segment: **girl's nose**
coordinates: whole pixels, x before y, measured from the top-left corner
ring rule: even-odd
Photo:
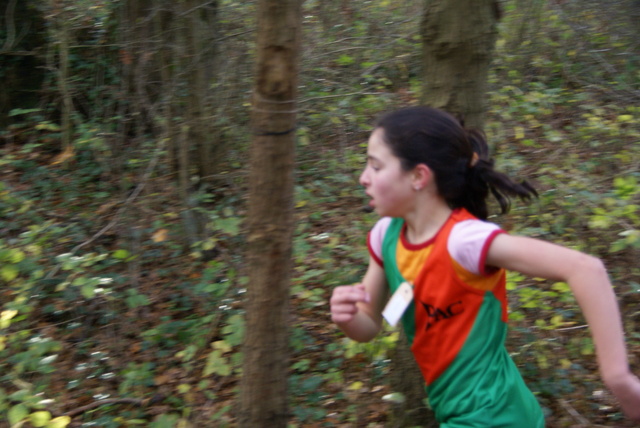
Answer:
[[[359,178],[359,182],[361,186],[367,187],[369,183],[367,171],[367,168],[365,168],[361,174]]]

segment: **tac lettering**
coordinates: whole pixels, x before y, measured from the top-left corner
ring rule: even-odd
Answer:
[[[462,301],[458,301],[441,308],[421,302],[426,312],[428,319],[425,331],[429,330],[432,326],[441,321],[449,319],[463,312],[464,308],[462,305]]]

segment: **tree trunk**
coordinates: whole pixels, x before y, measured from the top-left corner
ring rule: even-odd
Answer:
[[[290,281],[293,225],[293,182],[298,64],[301,35],[301,0],[259,0],[258,5],[257,62],[252,118],[253,141],[249,177],[248,246],[249,283],[246,305],[246,335],[244,345],[243,376],[241,380],[239,427],[286,427],[289,418],[287,388],[289,358],[288,353],[289,287]]]
[[[46,42],[47,27],[44,13],[33,7],[32,1],[24,0],[2,0],[0,4],[0,71],[2,75],[2,90],[0,90],[0,129],[5,129],[13,120],[8,115],[11,110],[20,108],[25,109],[36,108],[40,100],[39,96],[45,76],[45,59],[42,52],[46,50]]]
[[[148,90],[149,82],[153,80],[158,80],[156,68],[154,62],[150,60],[155,52],[155,36],[153,32],[153,22],[150,18],[154,11],[153,1],[149,0],[126,0],[122,6],[122,30],[119,34],[121,47],[122,78],[127,99],[127,104],[122,123],[123,128],[122,133],[128,136],[133,135],[138,138],[142,138],[146,128],[150,126],[151,121],[149,112],[153,107],[153,101]]]
[[[424,71],[422,100],[425,104],[463,116],[466,126],[482,129],[484,124],[486,109],[486,95],[488,84],[488,75],[496,41],[499,7],[496,0],[427,0],[422,25]]]
[[[422,375],[410,349],[405,334],[401,333],[401,338],[397,344],[391,356],[393,364],[393,368],[390,375],[390,386],[392,391],[402,393],[404,397],[403,402],[393,404],[389,426],[390,428],[411,427],[421,427],[425,428],[437,427],[433,413],[426,405],[423,400],[426,398],[425,385]]]
[[[73,103],[69,86],[69,57],[70,31],[68,23],[64,16],[55,18],[58,22],[53,25],[58,28],[54,38],[58,43],[58,68],[57,73],[58,89],[61,99],[61,120],[62,124],[61,128],[62,150],[69,150],[71,147],[73,130],[71,117],[73,112]]]
[[[220,60],[218,56],[218,40],[219,36],[218,25],[218,1],[209,1],[208,5],[196,13],[192,13],[191,19],[193,35],[192,42],[195,53],[194,60],[196,67],[193,85],[195,89],[196,98],[193,102],[197,103],[199,111],[198,125],[199,131],[197,154],[197,164],[198,174],[200,178],[208,181],[212,175],[219,171],[224,151],[223,141],[220,137],[220,133],[216,132],[213,93],[211,87],[212,77],[219,73],[217,65]]]

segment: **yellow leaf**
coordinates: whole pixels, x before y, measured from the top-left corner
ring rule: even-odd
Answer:
[[[158,229],[152,236],[152,240],[157,243],[162,242],[167,240],[168,230],[166,229]]]
[[[518,126],[514,128],[515,134],[516,139],[523,139],[525,136],[524,128]]]
[[[231,351],[232,349],[231,345],[226,342],[226,341],[221,340],[212,343],[211,346],[214,349],[220,350],[222,353],[226,353]]]
[[[540,368],[545,369],[549,368],[549,363],[547,357],[543,355],[538,355],[537,360],[540,367]]]
[[[51,165],[56,165],[64,163],[74,157],[74,151],[73,146],[70,145],[65,148],[63,152],[56,156],[52,162],[51,161]]]
[[[177,422],[176,428],[189,428],[192,426],[187,419],[180,418]]]
[[[12,310],[5,310],[7,311],[2,311],[0,314],[0,329],[4,329],[9,327],[11,324],[10,320],[16,315],[17,315],[18,311]]]
[[[18,311],[16,310],[5,310],[0,313],[0,320],[9,320],[16,316],[18,313]]]
[[[355,381],[357,382],[353,382],[348,388],[351,390],[355,390],[356,391],[362,389],[363,385],[363,383],[359,381]]]
[[[212,250],[216,245],[216,240],[214,239],[209,239],[202,244],[202,249],[206,251]]]
[[[47,411],[37,411],[30,414],[29,419],[31,423],[34,427],[43,427],[47,425],[51,420],[51,414]]]
[[[71,423],[71,418],[68,416],[61,416],[53,419],[44,427],[47,428],[64,428]]]

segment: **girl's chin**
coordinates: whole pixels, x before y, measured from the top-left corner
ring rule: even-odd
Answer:
[[[388,216],[387,210],[386,210],[382,207],[376,205],[375,201],[373,200],[374,199],[370,200],[368,204],[369,208],[379,216],[382,217]]]
[[[399,213],[394,211],[395,210],[386,210],[381,207],[374,207],[373,210],[379,217],[400,217]]]

